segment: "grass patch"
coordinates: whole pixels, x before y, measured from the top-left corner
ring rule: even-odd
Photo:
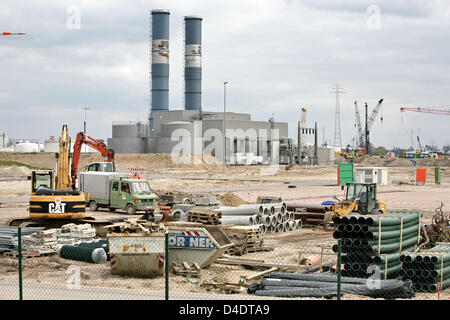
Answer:
[[[32,170],[43,170],[43,168],[36,167],[31,165],[16,161],[2,160],[0,160],[0,166],[20,166],[25,167]]]

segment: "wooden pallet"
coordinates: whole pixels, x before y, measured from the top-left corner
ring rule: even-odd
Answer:
[[[221,213],[213,210],[207,209],[194,209],[196,210],[188,211],[187,214],[187,218],[188,222],[196,222],[204,224],[210,224],[214,225],[221,224],[220,220],[221,216]]]
[[[42,256],[41,255],[38,251],[28,251],[26,252],[22,252],[22,258],[30,258]],[[18,258],[19,253],[15,251],[11,251],[7,252],[5,252],[2,254],[6,257],[13,258]]]
[[[172,261],[173,265],[172,269],[174,274],[195,278],[200,278],[201,269],[199,265],[197,263],[193,263],[191,267],[186,261],[185,263],[183,260],[182,264],[178,264]]]

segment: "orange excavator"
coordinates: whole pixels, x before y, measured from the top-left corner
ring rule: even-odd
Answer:
[[[84,144],[90,147],[99,151],[104,158],[104,162],[97,162],[87,165],[86,171],[92,171],[115,172],[115,166],[114,161],[115,151],[107,147],[104,143],[93,138],[89,136],[83,132],[78,132],[76,140],[73,149],[72,163],[71,166],[72,188],[75,189],[78,176],[78,168],[80,157],[82,145]],[[136,173],[130,173],[130,178],[144,179]]]
[[[104,143],[97,140],[89,136],[83,132],[78,132],[76,140],[73,148],[73,152],[71,168],[72,188],[75,189],[76,187],[77,173],[80,157],[82,146],[84,144],[93,148],[100,152],[104,158],[105,161],[103,166],[99,165],[103,163],[97,163],[91,164],[87,167],[89,171],[109,171],[114,172],[115,170],[114,161],[115,151],[107,147]],[[102,168],[104,170],[99,170]]]

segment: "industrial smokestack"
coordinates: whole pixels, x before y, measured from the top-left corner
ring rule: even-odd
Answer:
[[[201,58],[202,54],[201,43],[201,28],[202,18],[198,16],[185,16],[185,110],[201,110],[201,81],[202,75]]]
[[[151,136],[153,132],[153,110],[169,110],[169,16],[170,12],[167,10],[159,10],[151,10],[152,20],[152,46],[151,53],[152,57],[151,68],[151,80],[152,84],[151,93],[152,94],[151,109],[149,125],[150,126],[149,135]]]

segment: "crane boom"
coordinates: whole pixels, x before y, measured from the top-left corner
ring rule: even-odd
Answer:
[[[364,144],[364,139],[361,124],[359,111],[356,99],[355,102],[355,111],[356,121],[358,132],[358,142],[360,147],[362,147]]]
[[[57,155],[56,154],[57,160],[57,171],[55,179],[56,189],[59,190],[63,190],[70,189],[72,184],[71,177],[69,173],[70,155],[70,151],[71,139],[68,133],[67,125],[63,125],[62,129],[62,133],[59,142],[59,151]]]
[[[419,151],[422,151],[423,150],[419,136],[417,136],[417,139],[419,147]]]
[[[380,99],[378,103],[373,110],[369,118],[368,123],[368,129],[370,132],[371,127],[373,124],[378,114],[382,104],[383,100],[384,99]]]
[[[435,114],[446,115],[450,115],[450,110],[444,110],[428,108],[416,107],[401,107],[400,110],[401,112],[408,111],[418,112]]]

